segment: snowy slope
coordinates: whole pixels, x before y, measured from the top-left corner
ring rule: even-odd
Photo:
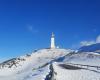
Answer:
[[[64,49],[40,49],[42,50],[38,50],[29,55],[28,54],[24,56],[19,56],[21,57],[11,59],[0,64],[0,80],[52,80],[56,79],[57,80],[89,80],[99,80],[100,78],[100,73],[99,69],[96,68],[98,67],[89,67],[89,69],[87,69],[87,67],[88,66],[78,66],[78,69],[76,65],[71,65],[74,64],[84,65],[95,66],[100,66],[100,54],[92,52],[79,52],[77,53],[72,50]],[[60,66],[60,64],[66,64],[68,69],[67,70],[64,66]],[[75,68],[76,69],[71,69],[71,68]],[[86,69],[82,69],[85,68],[86,68]]]
[[[100,62],[99,64],[100,60],[100,54],[92,52],[80,52],[78,53],[74,53],[68,54],[68,57],[67,55],[63,61],[64,62],[66,62],[78,64],[82,64],[89,65],[100,66]]]
[[[70,68],[70,69],[65,68],[67,69],[63,68],[56,63],[53,64],[54,70],[54,72],[57,74],[54,75],[54,79],[59,80],[100,80],[100,73],[99,73],[89,70],[79,68],[75,69],[71,68],[73,69]]]
[[[41,79],[37,79],[36,74],[39,74],[41,72],[41,73],[44,72],[45,74],[49,72],[49,70],[43,70],[45,67],[48,68],[47,65],[48,67],[48,63],[52,62],[54,60],[67,54],[73,51],[70,50],[60,49],[44,49],[40,50],[36,51],[38,52],[34,52],[29,56],[20,56],[22,57],[12,59],[5,62],[1,64],[0,65],[1,65],[0,74],[0,80],[31,80],[30,78],[32,77],[33,79],[32,75],[35,75],[34,79],[36,76],[36,80],[40,80]],[[38,71],[39,69],[40,71]],[[37,75],[39,76],[41,75]]]

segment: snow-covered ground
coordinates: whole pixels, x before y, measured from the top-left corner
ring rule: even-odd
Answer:
[[[63,62],[68,62],[66,63],[70,62],[69,63],[81,64],[85,65],[83,64],[87,65],[96,66],[100,66],[100,62],[99,64],[100,60],[100,54],[92,52],[81,52],[83,53],[79,53],[73,54],[71,55],[66,57]]]
[[[0,65],[0,80],[49,80],[45,78],[47,78],[47,77],[50,73],[55,75],[51,76],[52,78],[56,78],[56,80],[100,80],[100,72],[98,71],[96,72],[92,70],[83,69],[79,69],[73,70],[65,69],[58,65],[59,64],[63,63],[64,64],[70,63],[86,65],[96,66],[100,66],[100,54],[96,53],[89,52],[85,53],[73,53],[73,50],[63,49],[40,49],[42,50],[38,50],[29,55],[21,56],[18,58],[14,58],[16,59],[9,60],[1,64]],[[54,72],[52,73],[50,67],[51,64],[53,64],[52,67],[53,65]],[[12,64],[13,62],[13,66]]]
[[[100,80],[100,73],[94,72],[89,70],[81,69],[74,69],[76,70],[70,69],[65,69],[57,65],[59,64],[55,63],[53,65],[55,73],[56,71],[56,75],[54,75],[54,78],[57,80]]]
[[[71,52],[71,50],[59,49],[41,49],[43,50],[38,50],[38,51],[33,53],[29,56],[22,56],[19,58],[24,59],[26,60],[24,61],[19,61],[17,65],[16,63],[16,67],[14,64],[10,69],[7,64],[6,66],[5,64],[5,67],[1,68],[0,71],[0,80],[31,80],[31,76],[33,80],[34,77],[34,80],[39,80],[43,79],[41,78],[47,75],[42,75],[49,72],[49,70],[45,69],[45,70],[43,69],[49,65],[47,64],[54,60],[67,54]],[[41,75],[42,77],[40,77]]]

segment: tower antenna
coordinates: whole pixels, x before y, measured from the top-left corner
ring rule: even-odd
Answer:
[[[51,40],[51,49],[55,49],[55,36],[53,32],[52,31]]]

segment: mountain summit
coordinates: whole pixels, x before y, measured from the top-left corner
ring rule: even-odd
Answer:
[[[28,79],[29,80],[32,80],[30,79],[32,76],[33,75],[35,75],[38,71],[39,69],[42,74],[41,68],[42,69],[43,67],[43,69],[47,67],[48,65],[54,61],[57,61],[59,58],[64,56],[71,52],[72,52],[72,50],[58,49],[40,49],[42,50],[38,50],[29,55],[28,54],[24,56],[19,56],[21,57],[11,59],[0,64],[0,80],[27,80],[28,77],[30,76],[31,77]],[[41,80],[42,78],[40,79],[32,79],[35,80]],[[49,72],[45,72],[45,74],[47,73]],[[40,76],[42,75],[37,75]]]
[[[50,48],[43,49],[37,50],[36,50],[30,54],[26,54],[26,55],[15,58],[13,58],[9,60],[5,61],[1,63],[0,64],[0,80],[93,80],[100,80],[100,63],[99,65],[100,59],[100,54],[94,52],[96,52],[100,50],[100,44],[96,44],[89,46],[85,46],[81,48],[80,48],[78,52],[73,50],[68,49],[64,49],[58,48],[55,46],[55,37],[53,33],[52,32],[51,40],[51,44]]]
[[[97,53],[89,52],[85,53],[81,52],[82,53],[76,53],[75,51],[68,49],[42,49],[40,50],[35,50],[32,54],[28,54],[24,56],[22,56],[8,60],[0,64],[0,80],[68,80],[89,80],[94,79],[99,80],[100,76],[99,73],[100,63],[99,65],[100,59],[100,55]]]

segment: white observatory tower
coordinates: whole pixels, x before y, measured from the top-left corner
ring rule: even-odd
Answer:
[[[51,49],[55,49],[55,37],[53,32],[52,31],[51,40]]]

